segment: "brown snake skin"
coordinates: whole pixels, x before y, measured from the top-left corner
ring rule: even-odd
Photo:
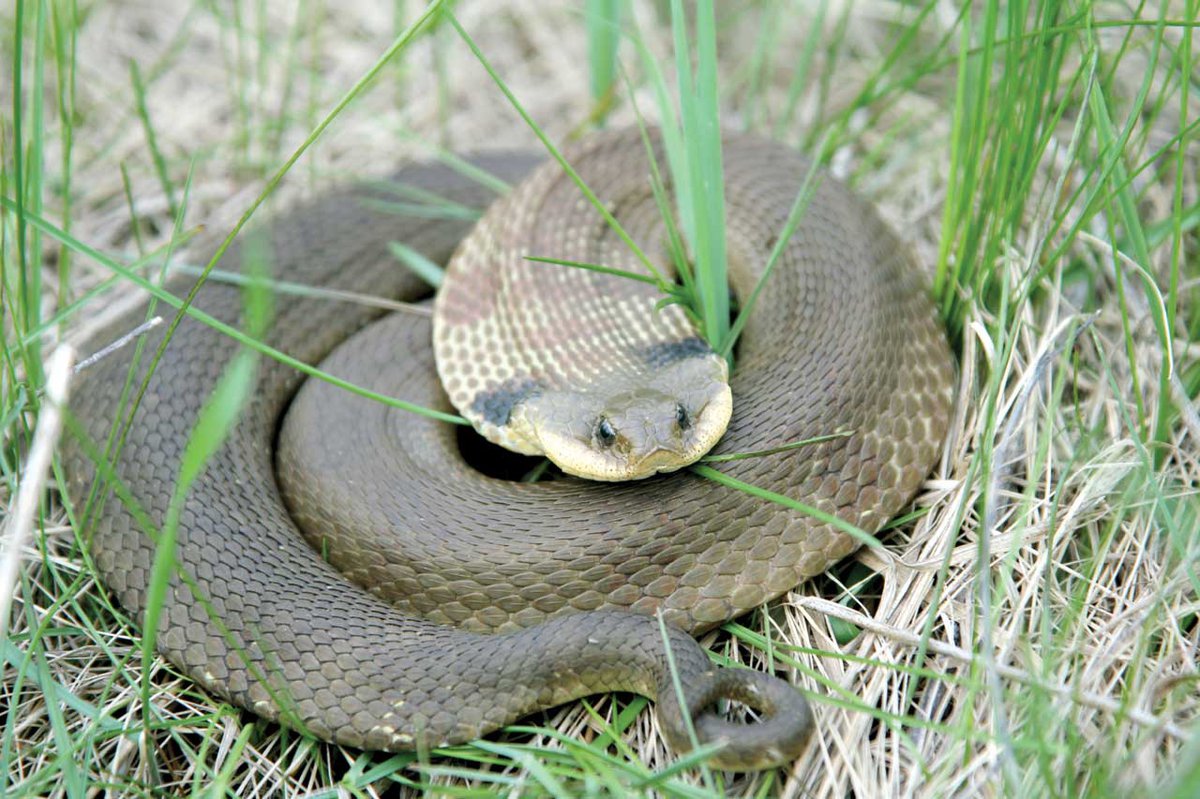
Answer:
[[[405,750],[468,741],[539,709],[599,691],[630,690],[654,698],[670,745],[691,748],[684,715],[673,689],[655,609],[666,616],[670,648],[699,743],[726,743],[715,763],[732,768],[769,767],[799,754],[811,725],[804,700],[786,683],[751,670],[715,669],[691,636],[777,597],[856,548],[853,539],[810,517],[714,484],[686,470],[634,483],[600,484],[568,478],[530,485],[486,477],[462,461],[456,427],[371,403],[311,380],[292,404],[301,376],[278,362],[262,359],[251,398],[230,438],[197,481],[182,512],[177,560],[156,643],[161,652],[205,687],[249,710],[336,742],[366,749]],[[736,353],[733,420],[715,452],[751,451],[846,429],[851,435],[789,452],[718,465],[733,477],[790,496],[873,532],[909,502],[936,458],[947,424],[954,364],[918,267],[869,206],[826,176],[758,304]],[[388,254],[387,241],[398,240],[443,263],[471,224],[463,219],[400,217],[374,201],[405,199],[393,190],[360,186],[297,209],[267,227],[273,271],[283,280],[390,297],[415,299],[428,291]],[[312,364],[349,339],[322,368],[383,393],[449,411],[434,372],[428,319],[397,313],[353,336],[380,312],[358,304],[280,294],[267,342]],[[114,473],[154,525],[164,519],[188,435],[203,401],[238,348],[232,339],[189,319],[175,334],[131,422]],[[765,140],[735,136],[725,147],[731,284],[746,297],[809,168],[803,157]],[[154,543],[124,503],[110,496],[83,516],[98,572],[128,610],[143,613]],[[134,348],[127,348],[83,372],[72,403],[84,432],[102,447],[114,423]],[[614,170],[646,171],[645,154],[635,132],[589,138],[566,153],[587,182],[603,187]],[[471,207],[488,203],[489,192],[442,165],[403,169],[397,181]],[[585,236],[605,236],[564,177],[543,209],[546,225],[578,226]],[[72,498],[82,513],[96,469],[78,442],[68,442],[64,454]],[[654,256],[657,231],[645,202],[606,197]],[[234,324],[242,307],[239,288],[209,283],[195,305]],[[767,711],[754,725],[733,725],[710,710],[717,698],[735,698]],[[510,182],[524,175],[537,158],[499,153],[474,162]],[[143,319],[139,310],[95,336],[98,347]],[[274,441],[288,403],[294,405],[278,456]],[[283,476],[290,512],[275,481]],[[235,247],[222,267],[240,260]]]

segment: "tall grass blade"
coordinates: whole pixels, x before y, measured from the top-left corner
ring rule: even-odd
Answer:
[[[614,96],[620,33],[621,0],[585,0],[585,24],[587,28],[590,86],[593,102],[598,111],[594,116],[601,122],[612,104]]]

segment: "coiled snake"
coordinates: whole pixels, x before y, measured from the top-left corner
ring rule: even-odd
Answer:
[[[725,743],[715,762],[733,768],[763,768],[797,755],[811,726],[806,704],[787,683],[751,670],[716,669],[691,636],[775,598],[856,548],[852,538],[805,514],[716,485],[687,470],[635,482],[601,483],[569,478],[530,484],[487,477],[463,461],[455,426],[385,407],[310,380],[265,358],[239,423],[195,484],[182,511],[175,572],[165,602],[156,645],[168,658],[207,688],[238,705],[336,742],[366,749],[403,750],[465,742],[538,710],[598,691],[627,690],[653,697],[671,746],[689,749],[688,715],[699,743]],[[799,449],[721,464],[722,471],[875,531],[911,499],[936,457],[947,423],[953,363],[919,268],[869,206],[828,177],[823,179],[741,337],[732,379],[733,417],[715,452],[750,452],[833,432],[844,435]],[[460,254],[468,263],[439,306],[439,339],[449,391],[486,434],[568,442],[564,461],[593,450],[657,452],[642,472],[673,467],[662,453],[722,402],[720,388],[677,383],[697,363],[713,379],[713,359],[668,316],[658,327],[636,318],[620,278],[523,261],[526,254],[641,268],[555,163],[534,172],[535,189],[493,211]],[[266,226],[270,262],[280,280],[412,300],[428,291],[388,254],[387,242],[398,240],[444,263],[472,224],[459,213],[396,215],[394,189],[366,186],[326,196]],[[322,368],[377,391],[450,412],[435,373],[429,320],[397,313],[369,325],[380,313],[365,305],[279,294],[268,343],[313,364],[335,351]],[[175,333],[130,424],[114,473],[155,526],[163,523],[184,447],[202,404],[238,346],[202,323],[186,320]],[[809,168],[806,160],[778,144],[740,135],[725,141],[730,287],[747,298]],[[566,150],[581,176],[653,259],[665,261],[664,228],[649,185],[646,153],[637,131],[598,134]],[[109,497],[90,521],[90,548],[101,577],[128,610],[143,613],[155,546],[125,502]],[[87,369],[74,393],[73,410],[93,442],[107,441],[126,385],[132,347]],[[412,166],[396,176],[409,197],[435,192],[454,208],[484,206],[494,195],[448,166]],[[242,304],[239,288],[210,281],[196,297],[196,307],[237,324]],[[82,503],[96,471],[84,448],[69,442],[64,451],[72,498]],[[625,381],[615,418],[590,388],[574,395],[564,383],[572,375]],[[474,161],[507,181],[518,181],[538,159],[500,153]],[[737,698],[766,712],[760,722],[737,726],[712,711],[719,698]],[[656,610],[662,610],[684,704],[674,692]],[[96,334],[100,344],[134,326],[140,311]],[[564,295],[563,272],[591,287],[583,297]],[[495,321],[481,305],[509,302],[509,321]],[[488,270],[501,251],[518,273]],[[652,391],[636,388],[638,372],[652,380]]]

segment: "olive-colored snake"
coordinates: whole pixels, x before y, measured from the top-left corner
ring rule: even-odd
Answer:
[[[532,484],[490,478],[463,461],[458,428],[309,382],[285,365],[264,358],[239,423],[192,488],[180,520],[177,561],[155,643],[161,652],[205,687],[247,709],[335,742],[368,749],[405,750],[469,741],[531,712],[595,692],[627,689],[656,699],[663,729],[673,747],[689,749],[688,715],[699,743],[725,743],[715,762],[731,768],[760,768],[797,756],[812,724],[802,697],[782,680],[745,669],[716,669],[691,637],[780,595],[856,548],[853,539],[811,516],[719,486],[686,470],[633,483],[599,483],[568,478]],[[844,434],[810,446],[720,465],[721,471],[875,531],[910,500],[933,463],[946,428],[953,372],[951,356],[918,267],[869,206],[828,177],[822,180],[744,330],[732,376],[733,417],[715,452],[753,452],[816,436]],[[455,209],[486,205],[495,195],[447,166],[407,167],[396,178],[405,193],[374,185],[328,195],[267,225],[269,262],[280,280],[388,297],[414,300],[427,291],[387,250],[394,239],[444,263],[472,223]],[[280,293],[267,343],[314,364],[344,342],[322,368],[373,390],[443,410],[451,409],[435,375],[428,319],[397,313],[367,326],[380,313],[365,305]],[[126,492],[154,525],[163,523],[185,445],[202,404],[239,346],[200,322],[185,320],[174,335],[131,421],[114,470]],[[731,285],[739,299],[748,296],[809,168],[806,160],[779,145],[751,137],[729,137],[724,148]],[[665,261],[661,220],[649,187],[645,149],[636,132],[598,135],[567,150],[567,158],[652,258]],[[585,242],[571,257],[631,267],[629,256],[556,165],[543,170],[544,203],[512,213],[538,214],[536,242],[515,245],[529,254],[561,258],[555,242]],[[90,548],[101,577],[130,612],[143,613],[155,544],[125,502],[110,496],[90,514]],[[72,409],[93,442],[107,442],[126,387],[133,347],[84,371]],[[534,348],[563,324],[587,323],[600,303],[530,296],[531,314],[545,323],[513,333]],[[478,415],[502,426],[533,393],[499,354],[484,375],[499,375]],[[197,294],[196,307],[237,324],[243,303],[238,287],[210,282]],[[64,456],[73,500],[82,508],[97,470],[79,443],[67,443]],[[533,157],[496,153],[473,162],[507,181],[518,181],[537,160]],[[645,348],[645,365],[659,374],[694,354],[688,342]],[[734,725],[712,711],[721,698],[734,698],[766,711],[753,725]],[[421,218],[397,214],[387,206],[432,192],[451,205]],[[602,330],[586,352],[560,348],[554,358],[585,358],[604,368],[612,339]],[[598,435],[596,408],[579,402],[578,438]],[[129,329],[145,314],[138,310],[96,334],[97,345]],[[656,610],[661,610],[684,705],[678,703]],[[566,267],[534,265],[550,277]]]

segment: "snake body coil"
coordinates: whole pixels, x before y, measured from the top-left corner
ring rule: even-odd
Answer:
[[[701,743],[726,742],[716,763],[734,768],[760,768],[796,756],[811,725],[801,696],[780,680],[748,670],[715,669],[691,637],[779,595],[853,550],[854,540],[807,515],[721,488],[687,471],[635,483],[604,484],[568,479],[528,485],[489,478],[464,463],[454,427],[368,402],[310,380],[296,396],[300,376],[286,366],[264,359],[239,424],[194,485],[181,514],[176,571],[164,605],[157,645],[165,655],[208,689],[250,710],[340,743],[368,749],[403,750],[468,741],[536,710],[599,691],[629,690],[653,697],[671,746],[689,748],[685,708]],[[843,431],[846,435],[808,447],[720,466],[731,476],[804,502],[873,532],[909,501],[933,462],[947,425],[952,360],[918,268],[871,208],[828,177],[820,185],[745,329],[732,378],[733,416],[716,452],[750,451]],[[388,255],[387,242],[397,239],[444,263],[471,225],[460,218],[414,219],[388,213],[386,189],[362,187],[298,210],[267,227],[270,260],[280,279],[348,291],[415,300],[423,287]],[[311,363],[333,354],[323,368],[379,392],[450,410],[434,372],[429,321],[397,314],[367,326],[378,313],[361,305],[281,294],[268,343]],[[131,421],[113,472],[154,526],[162,523],[173,493],[183,449],[202,404],[236,351],[235,341],[186,319],[171,341]],[[809,166],[786,147],[738,136],[725,145],[731,285],[739,297],[748,297]],[[631,355],[606,334],[566,336],[562,325],[588,326],[598,308],[551,294],[527,296],[530,322],[505,340],[553,352],[517,363],[500,351],[472,390],[486,422],[532,417],[528,385],[546,384],[552,369],[536,370],[538,357],[569,370]],[[661,224],[646,181],[646,154],[636,133],[602,134],[567,150],[567,157],[653,258],[660,255]],[[155,543],[125,504],[111,497],[90,507],[91,549],[100,575],[129,611],[143,613]],[[555,241],[582,241],[589,260],[629,265],[567,178],[548,167],[539,173],[541,203],[510,212],[535,215],[545,235],[528,254],[560,257]],[[120,407],[131,358],[130,347],[84,372],[72,408],[93,442],[106,442]],[[485,189],[442,166],[417,166],[400,172],[398,182],[477,208],[492,199]],[[227,323],[238,323],[242,301],[237,287],[209,283],[195,305]],[[66,445],[72,499],[83,508],[96,471],[83,446]],[[666,346],[648,339],[639,356],[663,372],[695,353],[674,331]],[[761,723],[734,727],[709,711],[719,698],[736,698],[767,711]],[[476,158],[476,164],[509,181],[523,177],[536,159],[508,154]],[[563,428],[594,437],[598,410],[582,401]],[[685,707],[673,692],[656,610],[663,612]],[[118,321],[95,337],[101,343],[135,325],[140,313]],[[504,236],[521,225],[489,213],[490,236]],[[473,317],[468,297],[458,297],[459,320]],[[561,420],[561,404],[536,420]],[[550,280],[561,267],[537,266]]]

